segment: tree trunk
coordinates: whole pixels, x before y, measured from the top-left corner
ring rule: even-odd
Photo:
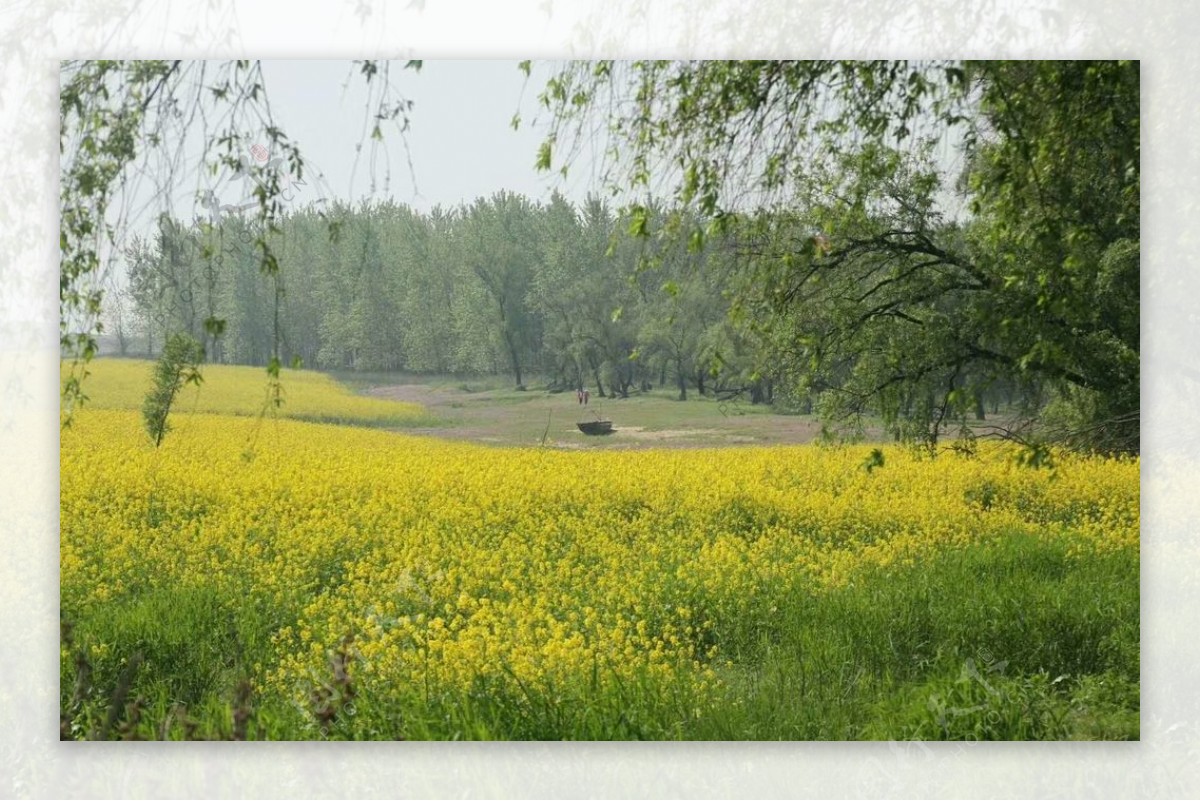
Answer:
[[[682,359],[676,359],[676,369],[679,391],[679,400],[683,401],[687,400],[686,376],[682,366]]]
[[[597,389],[597,395],[602,398],[606,397],[599,373],[599,364],[593,359],[589,359],[589,362],[592,369],[594,381],[595,381]]]
[[[518,356],[514,342],[510,333],[506,331],[504,336],[508,347],[512,368],[515,378],[517,390],[524,390]]]
[[[982,421],[986,419],[984,401],[981,393],[975,397],[975,420]]]

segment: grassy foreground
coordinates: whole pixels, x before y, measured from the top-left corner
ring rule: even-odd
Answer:
[[[188,416],[157,451],[146,442],[135,411],[84,411],[61,436],[61,709],[66,737],[743,739],[946,738],[1137,738],[1139,730],[1138,463],[1061,455],[1053,471],[1022,468],[1005,448],[984,447],[975,458],[946,455],[932,461],[898,449],[883,449],[883,465],[864,448],[793,447],[631,452],[581,452],[485,447],[362,429],[209,414]]]

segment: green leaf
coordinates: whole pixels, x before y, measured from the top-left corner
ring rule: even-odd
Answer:
[[[629,233],[636,237],[644,237],[648,235],[649,231],[649,214],[647,209],[642,206],[635,206],[631,211],[629,229]]]
[[[551,168],[552,154],[552,145],[550,140],[546,140],[540,145],[535,164],[535,168],[539,171],[549,171]]]
[[[226,320],[211,316],[204,320],[204,329],[206,333],[215,338],[223,335],[226,328]]]

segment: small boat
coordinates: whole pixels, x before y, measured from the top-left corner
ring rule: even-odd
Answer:
[[[590,421],[577,423],[577,426],[582,433],[586,435],[603,435],[613,433],[612,421],[602,420]]]

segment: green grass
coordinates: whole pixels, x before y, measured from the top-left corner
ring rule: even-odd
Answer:
[[[379,372],[332,370],[325,373],[340,383],[359,391],[374,387],[404,384],[419,384],[442,389],[453,389],[467,393],[474,393],[494,391],[518,393],[512,377],[504,374],[490,375],[468,375],[417,373],[405,371]],[[541,377],[526,377],[526,391],[538,394],[545,393],[548,381]]]
[[[739,654],[729,679],[744,702],[731,704],[732,713],[704,722],[702,734],[723,739],[785,736],[790,739],[1066,739],[1074,737],[1137,738],[1138,636],[1137,561],[1125,556],[1095,557],[1083,562],[1069,560],[1061,546],[1024,536],[992,548],[976,547],[948,552],[932,563],[912,568],[885,569],[820,598],[804,595],[778,605],[774,615],[740,621],[722,633]],[[1102,727],[1094,719],[1050,716],[1093,694],[1099,681],[1120,687],[1117,700],[1098,706],[1097,717],[1122,712]],[[1048,717],[1026,718],[1019,710],[1044,706]]]
[[[765,592],[736,617],[713,616],[710,637],[723,655],[716,671],[723,683],[720,703],[702,708],[683,689],[649,681],[622,684],[588,681],[533,692],[506,681],[480,681],[469,693],[433,694],[421,687],[393,687],[385,695],[355,696],[352,682],[325,681],[326,703],[335,712],[325,735],[336,738],[485,739],[1136,739],[1139,735],[1138,563],[1135,554],[1069,557],[1061,544],[1030,536],[1015,536],[1010,540],[949,551],[922,565],[878,569],[839,589],[819,592],[799,585],[786,594]],[[75,728],[85,732],[100,725],[131,654],[143,656],[129,695],[145,699],[149,720],[172,721],[163,732],[147,724],[132,731],[141,737],[184,737],[189,720],[193,736],[228,737],[233,730],[237,684],[271,667],[270,634],[293,621],[299,609],[257,609],[200,587],[152,591],[131,602],[78,612],[62,674],[63,709],[75,709]],[[320,737],[309,718],[280,698],[253,697],[249,735],[280,739]],[[88,654],[93,688],[78,702],[72,698],[77,672],[70,653]],[[112,643],[105,654],[90,653],[92,643]]]

